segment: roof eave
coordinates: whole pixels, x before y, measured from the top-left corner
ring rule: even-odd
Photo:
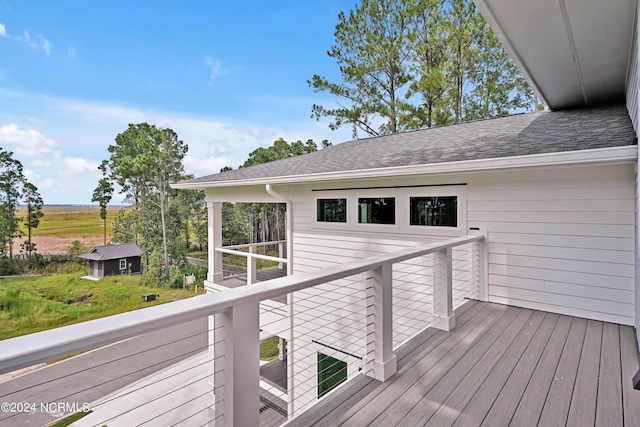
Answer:
[[[501,26],[496,19],[492,9],[486,2],[485,0],[473,0],[476,6],[483,16],[485,20],[514,62],[519,70],[542,104],[548,105],[543,93],[536,81],[532,76],[524,61],[513,46],[511,41],[503,30]]]
[[[574,151],[519,156],[428,164],[346,171],[340,171],[324,173],[234,180],[201,182],[187,182],[172,184],[173,189],[203,190],[209,188],[223,188],[275,184],[298,184],[355,179],[363,179],[434,174],[471,172],[507,169],[565,165],[629,163],[637,161],[638,153],[636,144],[626,146]]]

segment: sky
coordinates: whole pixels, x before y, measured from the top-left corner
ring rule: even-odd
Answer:
[[[335,108],[337,99],[323,93],[315,94],[306,82],[316,73],[335,81],[341,79],[337,65],[326,53],[331,47],[338,13],[353,8],[357,0],[192,1],[70,0],[0,0],[0,147],[22,163],[27,179],[38,187],[45,204],[91,204],[92,193],[101,176],[98,165],[109,156],[108,147],[129,124],[145,122],[174,130],[190,149],[184,163],[186,173],[201,176],[216,173],[224,166],[239,167],[256,148],[268,146],[281,137],[288,141],[313,139],[318,143],[325,138],[335,144],[352,139],[349,127],[331,132],[328,119],[317,121],[310,116],[313,103]],[[122,203],[122,196],[115,195],[112,204]]]

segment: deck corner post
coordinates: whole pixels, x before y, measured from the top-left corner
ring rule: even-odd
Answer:
[[[434,317],[432,327],[446,331],[451,331],[455,326],[455,314],[453,310],[452,287],[452,247],[446,247],[433,253],[434,273],[434,301],[439,301],[434,304]]]
[[[259,426],[258,402],[260,397],[259,384],[259,303],[251,302],[235,306],[222,312],[215,314],[214,374],[215,396],[215,420],[216,426]]]
[[[387,381],[397,370],[397,363],[396,356],[393,352],[392,295],[392,264],[388,263],[366,272],[366,297],[367,303],[366,315],[367,321],[366,332],[366,354],[364,361],[366,375],[380,381]]]

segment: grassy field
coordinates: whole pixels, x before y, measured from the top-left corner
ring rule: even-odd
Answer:
[[[0,280],[0,340],[88,320],[190,297],[194,295],[193,290],[149,288],[140,285],[140,276],[110,276],[99,281],[81,280],[81,273],[53,276],[4,278]],[[161,295],[156,301],[144,303],[140,295],[144,293],[155,293]]]
[[[53,235],[57,236],[80,235],[89,235],[102,236],[104,232],[104,226],[103,221],[100,217],[100,209],[96,206],[44,206],[43,211],[44,215],[41,219],[38,228],[33,230],[32,234],[36,236]],[[116,206],[107,208],[107,232],[108,238],[110,238],[113,223],[116,215],[121,208]],[[20,208],[17,215],[23,217],[26,215],[26,208]],[[22,226],[26,234],[26,229],[23,223]]]

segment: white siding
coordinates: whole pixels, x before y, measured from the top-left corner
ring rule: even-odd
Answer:
[[[489,297],[491,301],[630,325],[634,325],[635,273],[635,198],[634,165],[623,165],[560,168],[537,171],[486,174],[469,183],[468,198],[468,219],[470,227],[480,227],[488,230],[489,274]]]
[[[635,317],[635,164],[622,164],[603,166],[578,166],[512,171],[503,171],[451,176],[450,183],[466,183],[466,229],[478,227],[488,232],[489,297],[492,301],[632,325]],[[291,192],[294,200],[294,265],[297,273],[375,255],[446,238],[437,236],[422,236],[397,230],[393,233],[370,233],[351,230],[319,230],[315,228],[315,194],[308,190]],[[417,277],[430,274],[431,258],[421,260],[419,274],[401,272],[408,266],[396,266],[395,276],[410,276],[409,285]],[[467,248],[457,256],[455,277],[461,280],[469,277]]]

